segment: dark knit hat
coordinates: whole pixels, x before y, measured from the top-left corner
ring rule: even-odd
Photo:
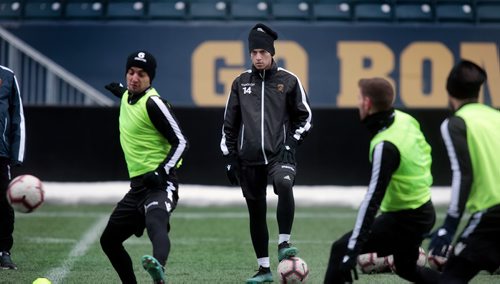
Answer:
[[[156,61],[153,55],[150,53],[146,51],[136,51],[129,55],[127,59],[126,68],[126,73],[132,67],[137,67],[142,69],[147,73],[150,78],[151,83],[152,82],[155,76],[156,70]]]
[[[460,99],[478,98],[480,89],[482,84],[486,81],[487,77],[486,71],[474,63],[470,61],[466,60],[462,60],[456,64],[450,72],[447,81],[446,88],[450,96]]]
[[[269,52],[273,57],[275,53],[274,45],[274,41],[278,38],[278,34],[274,31],[262,23],[259,23],[253,27],[250,32],[248,37],[249,47],[250,52],[255,49],[263,49]]]

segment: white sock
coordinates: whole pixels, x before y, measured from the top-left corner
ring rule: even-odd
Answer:
[[[291,235],[289,234],[279,234],[279,239],[278,244],[280,244],[285,241],[288,242],[289,242],[289,241],[291,237]]]
[[[269,268],[270,266],[270,258],[268,257],[261,257],[263,258],[258,258],[257,261],[259,266],[261,266],[265,268]]]

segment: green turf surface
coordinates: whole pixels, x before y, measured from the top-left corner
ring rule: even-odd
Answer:
[[[113,205],[92,205],[70,206],[46,204],[36,212],[29,214],[17,214],[15,229],[15,243],[12,252],[12,257],[19,267],[17,271],[0,270],[0,283],[30,283],[38,277],[51,277],[54,283],[119,283],[118,277],[100,248],[99,239],[101,231],[112,209]],[[253,274],[257,266],[249,235],[246,207],[185,207],[181,205],[174,213],[172,220],[171,242],[172,246],[167,268],[168,283],[242,283]],[[306,260],[310,268],[310,283],[322,283],[332,241],[352,228],[357,213],[354,209],[339,207],[297,207],[292,239],[293,244],[300,249],[299,256]],[[143,254],[152,254],[149,240],[146,234],[140,238],[132,237],[125,245],[133,260],[135,270],[139,283],[151,283],[149,276],[141,267],[140,259]],[[268,208],[268,222],[271,239],[270,244],[271,270],[275,271],[277,264],[277,227],[275,219],[275,208]],[[360,274],[360,283],[406,283],[394,275],[390,274],[370,275]],[[500,283],[500,276],[491,276],[482,272],[471,283]]]

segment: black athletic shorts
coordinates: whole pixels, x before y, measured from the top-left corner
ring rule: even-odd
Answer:
[[[465,228],[456,243],[452,252],[455,255],[466,259],[476,264],[482,269],[490,271],[492,274],[500,265],[500,204],[495,206],[491,207],[486,210],[475,213],[471,216]]]
[[[164,189],[150,189],[141,185],[137,185],[131,182],[131,188],[129,191],[117,204],[109,219],[109,223],[113,225],[127,227],[134,226],[134,231],[136,236],[141,236],[145,228],[145,216],[147,212],[155,209],[166,210],[169,214],[176,208],[179,197],[178,192],[178,182],[175,173],[171,173]]]
[[[285,181],[290,183],[290,188],[293,186],[296,174],[296,166],[291,164],[286,164],[274,162],[268,165],[264,165],[250,166],[242,165],[240,169],[240,183],[244,197],[253,200],[257,200],[266,198],[266,192],[268,181],[274,184],[279,180]],[[274,189],[275,194],[277,194],[275,187]]]

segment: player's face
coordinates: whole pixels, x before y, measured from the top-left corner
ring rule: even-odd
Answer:
[[[370,99],[367,97],[362,95],[361,89],[359,89],[358,96],[358,106],[360,118],[361,122],[362,121],[368,116],[370,108],[370,103],[371,105]]]
[[[261,70],[271,69],[272,59],[272,55],[267,51],[263,49],[255,49],[251,51],[251,57],[252,63],[255,67],[256,69]]]
[[[138,94],[144,92],[151,84],[149,75],[141,68],[135,67],[131,67],[128,71],[126,75],[127,83],[127,87],[128,91],[134,94]]]

